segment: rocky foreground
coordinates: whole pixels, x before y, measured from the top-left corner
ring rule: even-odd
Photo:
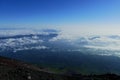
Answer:
[[[96,75],[89,75],[73,74],[59,74],[49,71],[45,69],[34,66],[30,64],[27,64],[23,62],[12,59],[7,58],[3,57],[0,57],[0,80],[120,80],[120,76],[113,74]]]

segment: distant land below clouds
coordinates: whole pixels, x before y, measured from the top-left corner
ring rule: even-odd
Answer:
[[[91,52],[90,54],[106,56],[115,56],[119,57],[120,55],[120,36],[118,35],[90,35],[92,34],[86,35],[79,35],[81,36],[72,35],[65,33],[64,34],[61,30],[51,29],[43,29],[39,30],[23,29],[8,29],[4,29],[0,30],[0,48],[1,52],[7,50],[13,50],[13,52],[19,51],[21,50],[38,49],[50,49],[52,51],[62,50],[67,51],[80,51],[86,53],[88,52],[86,51]],[[63,45],[64,47],[61,46]]]

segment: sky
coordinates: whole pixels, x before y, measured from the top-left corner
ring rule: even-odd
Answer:
[[[72,33],[78,32],[78,33],[82,31],[87,33],[88,32],[92,32],[97,33],[95,32],[106,33],[115,33],[119,34],[120,26],[120,22],[119,24],[120,18],[120,0],[0,0],[0,26],[1,30],[3,28],[59,28],[63,30],[67,30],[70,32],[74,32]]]

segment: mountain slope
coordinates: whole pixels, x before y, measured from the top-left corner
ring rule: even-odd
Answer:
[[[35,66],[28,64],[22,62],[7,58],[1,57],[0,58],[0,80],[69,80],[69,76],[71,78],[70,76],[65,75],[57,74],[53,72],[45,70],[46,69],[41,69]],[[73,77],[73,78],[72,80],[76,79],[74,80],[76,80],[77,77]]]
[[[42,69],[32,65],[28,64],[15,60],[3,57],[0,57],[0,80],[120,80],[120,76],[118,76],[114,74],[97,75],[88,75],[72,74],[57,74],[53,72],[45,70],[46,69]]]

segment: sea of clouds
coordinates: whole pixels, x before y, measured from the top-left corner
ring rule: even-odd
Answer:
[[[114,34],[109,35],[91,34],[84,35],[80,34],[81,35],[74,33],[70,32],[68,33],[64,31],[48,29],[46,30],[15,30],[1,30],[0,33],[0,51],[10,50],[9,49],[13,50],[13,52],[16,52],[22,50],[40,49],[51,49],[49,48],[53,46],[52,45],[50,46],[43,45],[46,43],[51,43],[53,44],[57,42],[58,43],[60,43],[64,41],[64,45],[63,43],[62,45],[66,46],[66,44],[70,44],[70,46],[74,46],[76,48],[70,49],[66,49],[66,51],[80,51],[92,54],[108,56],[112,55],[113,56],[120,56],[120,35]],[[37,35],[44,35],[50,37],[48,41],[44,40]],[[16,38],[13,37],[17,35],[23,35],[22,37]],[[50,34],[57,34],[57,36],[51,37]],[[31,35],[30,37],[24,35]],[[9,36],[14,36],[12,37]],[[55,45],[58,46],[60,45]],[[59,48],[61,48],[60,46]],[[43,37],[44,39],[44,36]],[[4,38],[5,37],[7,38]]]

